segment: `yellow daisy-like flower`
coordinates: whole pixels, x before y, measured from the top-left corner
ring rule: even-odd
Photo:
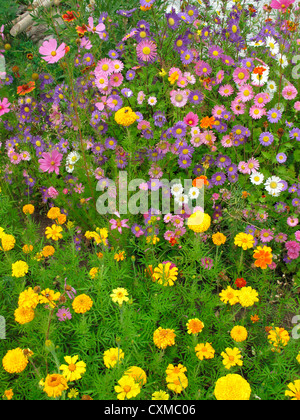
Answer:
[[[28,272],[29,268],[27,263],[23,261],[20,260],[15,263],[12,264],[12,276],[18,278],[24,277]]]
[[[238,299],[240,304],[244,307],[249,307],[254,305],[254,303],[259,301],[258,296],[258,294],[256,290],[249,286],[250,287],[242,287],[238,292]]]
[[[9,373],[21,373],[26,367],[28,363],[28,359],[27,358],[24,354],[22,349],[18,347],[18,348],[11,350],[9,350],[3,358],[2,361],[3,368]]]
[[[16,241],[13,235],[7,234],[3,233],[5,234],[2,234],[1,239],[2,250],[6,252],[11,250],[14,248]]]
[[[137,396],[140,392],[140,387],[138,383],[136,383],[133,377],[124,375],[118,382],[119,385],[115,386],[114,390],[118,393],[117,398],[117,399],[121,400],[125,400],[125,398],[130,399]]]
[[[209,228],[211,224],[211,218],[209,215],[198,210],[190,216],[187,220],[187,224],[190,229],[197,233],[201,233],[207,231]]]
[[[73,310],[77,313],[84,313],[90,310],[93,304],[93,302],[91,298],[87,295],[86,294],[83,294],[76,296],[72,303]]]
[[[77,388],[72,388],[68,393],[67,395],[69,399],[76,398],[79,394],[79,392]]]
[[[218,232],[212,235],[212,239],[213,243],[217,246],[219,246],[225,243],[226,241],[226,236],[222,233]]]
[[[8,389],[10,390],[6,390],[5,389],[4,394],[3,396],[8,400],[12,400],[14,394],[12,390],[13,389]]]
[[[44,388],[44,393],[45,391],[49,398],[50,397],[56,398],[61,396],[63,391],[64,391],[69,388],[68,387],[67,382],[64,376],[60,374],[48,374],[43,384]]]
[[[248,249],[253,248],[254,244],[254,238],[251,234],[247,234],[247,233],[242,232],[238,234],[237,234],[234,239],[234,244],[238,246],[243,248],[243,250],[247,250]]]
[[[248,382],[241,376],[237,374],[229,374],[225,376],[218,379],[215,386],[214,394],[217,400],[249,400],[251,395],[251,388]]]
[[[68,382],[76,381],[76,380],[80,379],[85,372],[86,370],[86,363],[82,361],[77,362],[78,358],[78,355],[76,355],[72,357],[70,356],[65,356],[64,359],[67,364],[62,364],[59,369],[63,371],[63,375]]]
[[[99,271],[99,268],[97,267],[93,267],[89,272],[89,276],[93,279],[95,279]]]
[[[23,206],[23,213],[27,215],[30,214],[30,215],[34,213],[35,208],[32,204],[28,204],[28,205]]]
[[[180,394],[183,390],[183,389],[187,388],[188,384],[188,380],[187,376],[183,373],[180,373],[176,374],[172,374],[167,376],[166,379],[168,389],[178,394]]]
[[[178,272],[178,268],[176,266],[171,268],[172,263],[168,262],[167,263],[159,264],[154,270],[153,277],[157,282],[157,283],[161,284],[165,286],[172,286],[177,279]]]
[[[195,348],[196,356],[197,356],[199,360],[208,359],[213,359],[215,354],[215,351],[210,343],[206,342],[208,343],[199,343]]]
[[[204,323],[197,318],[196,318],[188,320],[186,325],[188,334],[196,334],[201,333],[204,327]]]
[[[125,251],[121,251],[117,253],[114,256],[114,260],[119,261],[117,262],[122,261],[126,258],[126,256]]]
[[[168,395],[165,391],[161,390],[159,391],[155,391],[152,395],[152,400],[169,400],[169,393]]]
[[[63,237],[61,233],[63,230],[61,226],[56,226],[58,225],[54,224],[50,227],[47,227],[45,231],[45,236],[46,234],[47,239],[51,239],[55,241],[57,241]]]
[[[124,359],[125,354],[124,353],[122,350],[123,349],[115,348],[110,348],[110,349],[105,351],[103,355],[103,357],[104,363],[107,368],[113,368],[117,363],[121,363],[121,360]]]
[[[115,120],[119,125],[126,126],[126,127],[132,125],[138,118],[137,113],[136,115],[130,107],[124,107],[120,109],[115,113]]]
[[[39,302],[39,297],[37,293],[30,287],[29,288],[20,293],[19,297],[18,302],[19,307],[30,308],[35,309]]]
[[[141,368],[137,366],[132,366],[125,371],[124,375],[130,376],[134,379],[136,383],[138,383],[140,387],[141,387],[146,384],[147,380],[147,376],[144,370]]]
[[[115,288],[117,289],[113,289],[112,294],[110,294],[110,298],[111,297],[113,302],[116,303],[118,303],[121,307],[123,303],[123,302],[127,302],[129,300],[128,296],[128,292],[126,289],[122,288]]]
[[[35,314],[33,309],[31,308],[19,307],[14,311],[15,321],[22,325],[31,322],[34,318]]]
[[[175,344],[175,340],[176,334],[175,334],[173,329],[164,329],[160,327],[154,331],[153,338],[154,343],[157,347],[161,349],[165,349],[167,346],[171,346]]]
[[[294,382],[290,382],[287,386],[289,389],[285,391],[285,396],[291,397],[291,400],[300,400],[300,380],[295,380]]]
[[[234,327],[233,327],[230,333],[232,339],[237,342],[242,342],[246,340],[248,336],[248,333],[245,327],[241,326],[236,326]]]
[[[221,291],[221,293],[219,293],[220,299],[222,302],[227,303],[229,302],[231,306],[239,302],[239,298],[238,297],[239,291],[236,290],[228,286],[226,289]]]
[[[290,339],[289,333],[283,328],[275,327],[275,329],[271,329],[269,332],[268,339],[271,344],[276,348],[283,347],[287,345]]]
[[[169,364],[166,370],[166,374],[167,376],[175,374],[185,373],[187,370],[187,369],[184,365],[180,364],[179,364],[176,366],[172,365],[174,364]]]
[[[220,353],[223,358],[223,363],[226,369],[229,369],[234,366],[239,365],[237,366],[241,366],[243,365],[243,361],[241,359],[241,353],[239,349],[235,347],[233,348],[227,348],[226,347],[225,352]]]
[[[57,301],[60,297],[61,293],[60,292],[56,292],[48,288],[40,292],[39,301],[39,303],[44,304],[42,303],[47,304],[51,307],[53,308],[56,306],[55,301]]]

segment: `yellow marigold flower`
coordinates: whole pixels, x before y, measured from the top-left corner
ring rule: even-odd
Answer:
[[[247,234],[247,233],[242,232],[238,234],[237,234],[234,239],[234,244],[238,246],[243,248],[243,250],[246,250],[252,248],[254,245],[254,238],[251,234]]]
[[[34,314],[35,316],[34,310],[31,308],[26,308],[21,306],[16,309],[14,313],[15,319],[15,321],[22,325],[31,322],[34,318]]]
[[[57,241],[63,237],[61,233],[63,230],[61,226],[56,226],[58,225],[54,224],[50,227],[47,227],[45,231],[45,232],[47,239],[51,239],[55,241]]]
[[[126,257],[125,251],[121,251],[119,252],[114,255],[114,259],[119,262],[119,261],[123,261]]]
[[[60,297],[61,293],[60,292],[56,292],[48,288],[40,292],[39,299],[39,303],[42,304],[46,304],[53,308],[56,306],[55,301],[57,301]]]
[[[215,386],[214,394],[217,400],[249,400],[251,393],[251,388],[248,382],[241,376],[237,374],[229,374],[225,376],[218,379]]]
[[[221,291],[221,293],[219,293],[220,299],[223,303],[230,303],[230,305],[233,305],[239,302],[239,298],[238,297],[239,291],[238,291],[234,289],[230,286],[229,285],[226,289]]]
[[[219,232],[216,233],[212,235],[212,240],[215,245],[219,246],[225,243],[226,241],[226,236],[223,234]]]
[[[154,331],[153,338],[154,343],[157,347],[161,349],[165,349],[167,346],[171,346],[175,344],[175,340],[176,334],[175,334],[173,329],[164,329],[160,327]]]
[[[68,387],[67,382],[63,375],[59,374],[48,374],[45,380],[44,385],[44,393],[45,391],[49,398],[50,397],[56,398],[61,396],[63,391],[64,391],[69,388]]]
[[[69,399],[76,398],[79,394],[79,392],[77,388],[72,388],[68,393],[67,395]]]
[[[152,243],[154,245],[160,241],[160,238],[158,236],[154,235],[152,236],[150,236],[146,237],[146,242],[147,244]]]
[[[93,279],[95,279],[99,271],[99,268],[97,267],[93,267],[89,272],[89,276]]]
[[[110,294],[110,298],[111,297],[113,302],[116,303],[118,303],[120,306],[124,303],[122,302],[126,302],[129,300],[128,296],[128,292],[126,289],[122,288],[115,288],[117,289],[113,289],[112,294]]]
[[[8,389],[10,390],[5,390],[4,393],[4,395],[2,396],[6,397],[7,400],[12,400],[14,394],[12,390],[13,389]]]
[[[30,287],[29,288],[20,293],[18,301],[19,308],[20,307],[35,309],[37,305],[39,302],[39,297],[37,293]]]
[[[76,355],[72,357],[70,356],[65,356],[64,359],[67,364],[62,364],[59,369],[63,371],[63,373],[62,373],[66,380],[71,382],[80,379],[85,372],[86,370],[86,363],[82,361],[77,361],[78,359],[78,355]]]
[[[48,257],[53,256],[55,252],[55,248],[52,246],[45,246],[42,251],[42,253],[43,257],[47,258]]]
[[[258,294],[256,290],[249,286],[250,287],[242,287],[238,292],[238,299],[240,304],[244,307],[249,307],[254,305],[254,303],[259,301],[258,296]]]
[[[64,214],[60,214],[57,218],[57,220],[56,218],[58,224],[61,225],[62,225],[66,222],[67,218],[68,217]]]
[[[103,355],[104,363],[107,368],[113,368],[117,363],[121,363],[121,360],[124,359],[124,352],[119,348],[110,348],[110,349],[105,351]]]
[[[166,370],[166,375],[169,376],[174,374],[175,375],[182,373],[184,373],[188,370],[187,369],[184,365],[180,364],[179,364],[176,366],[172,365],[174,364],[169,364]]]
[[[1,237],[1,243],[3,251],[9,251],[13,249],[15,245],[16,241],[13,235],[3,233]]]
[[[28,272],[29,268],[27,263],[23,261],[20,260],[15,263],[12,264],[12,276],[15,277],[20,278],[25,276]]]
[[[275,329],[271,329],[269,332],[268,339],[271,344],[276,348],[281,347],[283,347],[287,345],[290,339],[289,333],[283,328],[275,327]]]
[[[293,382],[291,382],[286,386],[290,389],[285,391],[285,396],[291,397],[291,400],[300,400],[300,380],[296,380]]]
[[[23,206],[23,213],[27,215],[30,214],[30,215],[34,213],[35,208],[32,204],[28,204],[28,205]]]
[[[208,359],[213,359],[215,354],[215,351],[212,346],[211,343],[206,342],[205,344],[203,343],[199,343],[195,348],[196,356],[197,356],[199,360]]]
[[[91,298],[87,295],[85,294],[81,294],[77,296],[76,296],[72,303],[73,310],[77,313],[84,313],[90,310],[93,304],[93,302]]]
[[[297,361],[300,365],[300,352],[299,352],[296,358]]]
[[[28,363],[28,359],[24,355],[23,351],[19,346],[18,348],[11,350],[9,350],[3,358],[2,361],[3,368],[9,373],[21,373],[26,367]]]
[[[197,318],[193,318],[195,319],[189,319],[186,325],[187,326],[188,334],[196,334],[201,333],[204,327],[204,323]]]
[[[25,244],[22,249],[22,251],[26,254],[30,253],[31,251],[32,253],[33,247],[33,246],[29,244],[30,245]]]
[[[243,365],[243,361],[241,359],[241,353],[239,349],[235,347],[233,348],[227,348],[226,347],[225,352],[220,353],[223,358],[223,363],[226,369],[229,369],[234,366],[239,365],[237,366],[241,366]]]
[[[169,393],[168,395],[165,391],[161,390],[159,391],[155,391],[152,395],[152,400],[169,400]]]
[[[187,224],[190,229],[197,233],[201,233],[207,231],[209,228],[211,224],[211,218],[209,215],[198,210],[190,216],[187,220]]]
[[[166,377],[167,387],[172,391],[178,394],[180,394],[183,390],[183,389],[187,388],[188,384],[188,380],[187,376],[183,373],[180,373],[176,374],[172,374]]]
[[[134,113],[130,107],[124,107],[120,109],[115,113],[115,120],[119,125],[126,126],[126,127],[132,125],[138,118],[137,114]]]
[[[142,368],[136,366],[132,366],[125,371],[124,375],[130,376],[134,379],[136,383],[138,383],[140,387],[141,387],[146,384],[147,380],[147,376],[145,372]]]
[[[48,211],[47,216],[48,218],[54,220],[58,218],[60,216],[61,212],[59,208],[57,207],[53,207]]]
[[[135,382],[135,381],[132,377],[124,375],[118,382],[119,385],[115,386],[114,390],[118,393],[117,398],[117,399],[121,400],[125,400],[125,396],[128,399],[135,397],[140,393],[140,388],[139,384]]]
[[[164,286],[173,286],[175,281],[177,280],[178,270],[179,269],[175,266],[172,267],[173,264],[169,262],[165,263],[164,263],[157,265],[159,266],[154,269],[153,277],[157,282],[158,283],[163,285]]]
[[[1,227],[0,228],[0,239],[2,239],[2,237],[5,233],[4,229]]]
[[[246,340],[248,336],[248,333],[245,327],[241,326],[236,326],[234,327],[233,327],[230,334],[232,339],[237,342],[242,342]]]

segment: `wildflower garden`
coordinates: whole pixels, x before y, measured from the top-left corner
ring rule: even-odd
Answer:
[[[300,93],[300,3],[294,0],[250,1],[188,0],[173,8],[163,0],[95,1],[56,0],[35,15],[33,24],[42,23],[48,28],[41,43],[35,43],[23,34],[12,37],[10,20],[4,20],[7,2],[0,5],[0,59],[6,63],[0,74],[0,393],[2,400],[192,400],[300,400],[300,256]]]

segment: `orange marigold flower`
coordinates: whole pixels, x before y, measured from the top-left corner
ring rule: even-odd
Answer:
[[[198,177],[193,180],[192,183],[193,187],[202,188],[203,185],[209,185],[209,181],[208,181],[206,176],[204,175],[202,175]]]
[[[254,252],[253,256],[256,261],[255,262],[255,266],[264,269],[266,269],[268,265],[272,263],[272,250],[270,247],[264,246],[263,248],[259,246],[254,250]]]
[[[17,90],[17,94],[20,95],[25,95],[29,93],[35,89],[35,82],[33,81],[31,81],[26,84],[24,84],[20,86],[18,86]]]
[[[214,126],[215,118],[213,117],[204,117],[200,122],[200,127],[205,129],[208,128],[212,129],[213,124]]]

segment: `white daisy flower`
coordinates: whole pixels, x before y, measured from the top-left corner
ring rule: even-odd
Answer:
[[[264,178],[264,175],[262,173],[258,172],[252,172],[251,176],[250,174],[250,179],[251,183],[255,185],[259,185],[263,182]]]
[[[184,194],[179,194],[174,196],[174,202],[175,202],[179,204],[188,204],[188,195]]]
[[[264,185],[265,185],[265,189],[267,190],[269,194],[275,197],[279,196],[284,187],[284,184],[280,181],[282,181],[279,177],[275,176],[272,176],[267,179]]]
[[[267,82],[267,86],[266,87],[268,91],[272,93],[277,91],[277,87],[276,83],[272,80],[270,80]]]
[[[182,194],[183,190],[183,188],[182,184],[177,183],[179,184],[174,184],[171,188],[171,192],[173,196],[176,196]]]
[[[198,197],[200,193],[198,188],[194,187],[193,187],[189,189],[188,194],[188,195],[190,199],[194,199],[198,198]]]
[[[74,165],[80,158],[80,156],[78,152],[74,151],[73,151],[69,153],[66,159],[66,163],[69,164]]]
[[[72,173],[74,170],[74,165],[73,165],[69,163],[67,163],[66,166],[66,170],[68,173]]]
[[[268,73],[266,72],[265,71],[262,75],[258,74],[256,74],[252,73],[251,76],[252,84],[256,86],[262,86],[266,84],[268,80]]]
[[[276,58],[278,62],[281,66],[282,68],[286,68],[287,67],[289,63],[286,56],[284,55],[278,54],[276,57]]]
[[[267,37],[266,41],[266,45],[270,50],[272,54],[277,55],[279,52],[279,45],[273,37]]]

